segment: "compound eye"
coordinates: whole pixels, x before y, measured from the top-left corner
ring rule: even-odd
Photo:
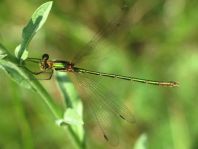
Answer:
[[[43,60],[48,60],[49,59],[49,55],[47,54],[43,54],[42,59]]]

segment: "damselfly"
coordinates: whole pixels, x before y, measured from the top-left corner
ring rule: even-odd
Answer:
[[[124,105],[119,104],[116,98],[109,93],[106,92],[101,89],[105,87],[101,87],[100,83],[96,82],[92,80],[91,76],[110,78],[114,79],[118,79],[130,82],[137,82],[147,84],[160,86],[165,87],[177,87],[178,83],[174,81],[159,81],[143,79],[130,76],[127,76],[102,72],[95,71],[83,68],[78,67],[73,63],[69,61],[61,60],[50,60],[48,54],[44,54],[43,53],[42,58],[28,58],[25,63],[28,62],[37,63],[35,64],[39,66],[39,71],[35,72],[24,66],[28,71],[37,76],[41,75],[42,74],[47,74],[48,77],[43,79],[48,80],[50,80],[54,72],[55,71],[59,71],[66,72],[73,75],[77,78],[81,78],[78,83],[82,86],[79,87],[77,84],[77,88],[82,91],[79,95],[84,99],[88,98],[90,102],[88,104],[91,106],[92,101],[94,104],[92,108],[93,113],[97,120],[104,137],[109,142],[114,145],[118,143],[118,138],[114,135],[113,134],[108,132],[108,128],[106,127],[111,127],[111,124],[108,124],[107,120],[109,121],[107,114],[103,112],[110,112],[119,117],[131,123],[133,123],[135,120],[133,115],[128,108]],[[104,126],[104,125],[108,125],[109,126]]]
[[[46,80],[50,80],[53,74],[54,70],[57,71],[63,71],[73,73],[82,73],[92,75],[97,75],[97,76],[113,78],[118,79],[129,81],[138,82],[148,84],[161,86],[168,87],[174,87],[178,86],[178,83],[174,81],[159,81],[143,79],[130,76],[126,76],[114,74],[107,73],[103,72],[99,72],[82,68],[76,67],[74,63],[68,61],[62,60],[49,60],[49,55],[44,53],[41,59],[37,58],[28,58],[27,61],[32,61],[30,62],[38,63],[40,66],[40,71],[36,72],[34,72],[28,69],[32,74],[37,75],[44,73],[46,73],[50,74],[48,78],[46,78]]]
[[[104,136],[104,138],[112,144],[116,144],[117,140],[116,136],[112,133],[108,133],[108,128],[113,125],[106,121],[110,121],[109,117],[107,113],[113,113],[113,115],[117,116],[129,122],[133,123],[135,120],[133,115],[128,108],[124,105],[119,103],[115,96],[113,96],[109,90],[102,86],[101,82],[96,82],[92,76],[103,78],[110,78],[115,80],[118,79],[130,82],[137,82],[147,84],[160,86],[165,87],[174,87],[178,86],[178,83],[173,81],[160,81],[150,80],[138,78],[131,76],[127,76],[96,71],[94,70],[78,67],[77,65],[84,60],[90,60],[86,57],[91,54],[96,47],[99,41],[105,36],[110,34],[116,30],[120,26],[122,22],[124,22],[125,17],[129,10],[125,1],[123,1],[124,3],[121,14],[120,16],[106,24],[103,29],[98,32],[85,46],[79,53],[75,55],[72,61],[62,60],[50,60],[48,54],[43,54],[41,58],[30,58],[26,59],[25,63],[31,62],[39,65],[39,70],[35,71],[31,70],[28,66],[24,66],[28,71],[37,76],[39,76],[43,74],[47,74],[47,77],[41,79],[50,80],[54,72],[54,71],[58,71],[67,72],[72,78],[78,90],[81,97],[85,100],[89,100],[87,104],[94,107],[90,108],[91,109],[94,116],[95,116],[99,126]]]

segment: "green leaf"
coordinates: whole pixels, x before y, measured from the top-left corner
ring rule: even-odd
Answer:
[[[0,47],[0,59],[2,59],[6,57],[7,55],[5,50],[1,44]]]
[[[82,119],[82,115],[79,115],[76,110],[72,108],[68,108],[65,113],[64,116],[64,121],[68,123],[68,124],[75,125],[83,125],[84,123]],[[83,105],[79,104],[80,108],[82,108],[82,106]]]
[[[66,125],[83,125],[84,123],[81,116],[77,113],[75,109],[71,108],[67,108],[64,114],[64,119],[61,119],[57,121],[57,123],[59,126]]]
[[[0,68],[6,72],[10,78],[16,82],[20,85],[27,88],[31,88],[30,84],[28,82],[29,79],[27,77],[24,72],[20,69],[18,64],[17,63],[16,59],[8,53],[7,54],[7,50],[1,45],[0,46],[0,54],[1,52],[0,57],[1,57],[0,62]]]
[[[41,5],[33,14],[30,21],[28,23],[24,28],[22,34],[22,40],[21,44],[18,45],[15,50],[15,54],[18,59],[20,59],[25,60],[28,56],[28,52],[27,48],[34,35],[35,35],[38,30],[42,27],[46,20],[51,9],[53,1],[52,3],[52,0]]]
[[[136,142],[134,146],[134,149],[147,149],[148,148],[147,145],[147,136],[144,132],[143,135],[142,133]]]
[[[83,105],[79,97],[73,84],[68,77],[65,72],[56,72],[56,79],[61,92],[64,98],[67,108],[64,114],[64,118],[59,121],[59,125],[64,125],[64,124],[69,126],[69,130],[76,143],[80,146],[83,146],[81,145],[85,144],[85,132],[83,126]]]

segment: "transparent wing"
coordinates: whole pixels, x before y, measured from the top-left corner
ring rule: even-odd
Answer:
[[[70,60],[74,63],[77,64],[82,63],[87,60],[87,58],[96,48],[99,42],[104,37],[106,37],[113,34],[121,25],[124,21],[128,8],[128,4],[127,1],[123,0],[122,8],[120,14],[115,18],[114,18],[109,22],[95,34],[91,40],[82,48],[79,51],[78,49],[78,53]]]
[[[94,76],[86,74],[78,74],[79,78],[85,80],[88,85],[88,87],[92,92],[93,93],[99,97],[100,97],[98,101],[97,99],[98,102],[103,104],[105,106],[112,112],[117,116],[129,122],[129,123],[133,123],[135,122],[135,118],[131,112],[128,108],[128,107],[120,103],[117,97],[113,95],[111,91],[106,87],[102,85],[101,81],[103,80],[101,78],[100,81],[97,81],[100,79],[96,78],[99,76]]]
[[[87,106],[88,104],[91,112],[92,111],[91,115],[92,114],[95,118],[95,121],[96,119],[98,125],[101,130],[103,136],[106,141],[107,141],[112,145],[117,145],[119,141],[118,136],[115,129],[114,132],[111,127],[112,127],[112,125],[111,121],[112,117],[110,109],[103,103],[102,104],[102,100],[99,104],[98,101],[99,99],[100,101],[100,97],[95,94],[97,93],[95,93],[91,90],[89,86],[89,82],[86,81],[88,80],[83,80],[85,81],[81,81],[81,86],[84,90],[82,97],[84,96],[84,98],[86,97],[85,101],[86,100],[88,100]],[[87,97],[83,95],[88,95]]]
[[[77,83],[75,83],[80,95],[88,109],[90,109],[91,113],[95,118],[98,124],[99,128],[100,129],[105,140],[112,145],[115,146],[119,144],[119,139],[118,134],[115,129],[115,126],[112,120],[113,118],[118,117],[123,119],[131,123],[135,122],[135,121],[134,117],[130,111],[127,107],[119,103],[115,96],[114,96],[109,92],[107,88],[106,88],[99,83],[101,82],[96,82],[92,77],[82,74],[78,74],[76,75],[72,75],[72,80],[76,80]]]

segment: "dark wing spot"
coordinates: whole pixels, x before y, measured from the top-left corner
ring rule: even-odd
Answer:
[[[120,116],[121,118],[125,120],[126,120],[121,114]]]
[[[104,133],[104,137],[106,141],[109,141],[109,139]]]

